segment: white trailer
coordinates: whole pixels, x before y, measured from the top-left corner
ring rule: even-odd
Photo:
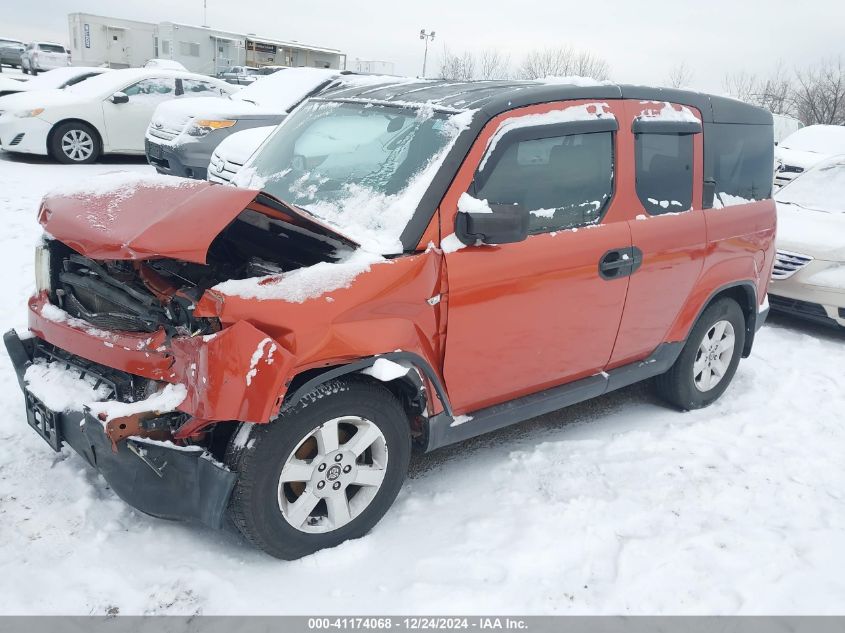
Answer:
[[[82,13],[70,13],[68,17],[72,64],[79,66],[105,66],[113,68],[122,68],[142,66],[145,61],[154,57],[154,43],[157,24]]]

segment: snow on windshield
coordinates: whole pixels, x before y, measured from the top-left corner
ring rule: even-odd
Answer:
[[[801,129],[788,136],[779,146],[783,148],[827,154],[845,154],[845,126],[827,125],[812,125]]]
[[[320,86],[338,76],[338,71],[334,70],[302,68],[291,68],[281,70],[260,79],[232,95],[232,99],[248,101],[264,107],[272,108],[279,113],[283,113],[287,111]]]
[[[825,163],[807,172],[780,190],[775,197],[778,202],[795,204],[808,209],[832,212],[845,213],[845,157],[841,157]]]
[[[431,107],[415,109],[360,103],[310,102],[291,115],[236,177],[234,184],[261,189],[276,197],[306,210],[372,252],[393,255],[402,251],[401,234],[459,135],[471,122],[473,111],[456,114],[437,112]]]

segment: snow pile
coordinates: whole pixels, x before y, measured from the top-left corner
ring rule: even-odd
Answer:
[[[243,130],[227,137],[215,149],[213,155],[220,159],[239,165],[243,165],[269,136],[275,130],[277,126],[264,126]]]
[[[659,109],[653,108],[647,108],[642,111],[641,117],[649,120],[679,122],[700,123],[699,119],[694,115],[690,109],[685,106],[680,106],[680,109],[676,109],[673,105],[667,102],[651,102],[645,101],[640,104],[647,104],[652,103],[663,106]]]
[[[329,292],[349,287],[359,275],[369,271],[372,265],[380,263],[389,263],[382,257],[359,249],[348,254],[337,262],[321,262],[314,265],[278,275],[227,281],[216,285],[211,289],[224,295],[261,300],[278,300],[297,303],[320,297]]]
[[[89,334],[101,338],[112,338],[112,333],[96,328],[86,321],[73,317],[56,305],[48,303],[41,307],[41,316],[46,319],[53,322],[66,324],[76,329],[83,330]]]
[[[670,206],[675,207],[683,207],[683,204],[679,202],[674,200],[670,201],[668,200],[659,200],[652,198],[648,198],[648,200],[651,204],[659,206],[664,209],[668,209]]]
[[[445,253],[453,253],[466,247],[467,245],[460,240],[457,235],[453,233],[447,236],[441,240],[441,250]]]
[[[380,381],[387,382],[391,381],[406,375],[410,369],[386,358],[378,358],[371,367],[364,369],[362,373],[373,377]]]
[[[110,401],[92,404],[90,408],[93,415],[105,422],[110,420],[135,414],[149,412],[164,413],[173,411],[187,398],[187,388],[180,384],[168,384],[162,390],[143,400],[129,403]]]
[[[84,406],[102,400],[110,394],[110,390],[108,386],[101,384],[97,386],[97,380],[88,374],[83,379],[79,372],[66,368],[63,364],[38,361],[26,369],[24,379],[31,393],[53,411],[82,411]]]
[[[608,111],[608,103],[596,102],[562,108],[539,114],[529,114],[521,116],[508,118],[499,125],[488,143],[486,153],[478,169],[484,169],[488,159],[492,154],[499,141],[505,133],[515,129],[545,125],[551,125],[579,121],[588,121],[600,119],[615,119],[614,115]]]
[[[459,197],[458,204],[458,212],[463,213],[493,213],[487,200],[480,200],[472,196],[468,193],[464,193]]]

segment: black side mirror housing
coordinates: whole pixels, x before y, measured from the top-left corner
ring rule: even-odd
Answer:
[[[521,242],[527,238],[530,218],[528,211],[520,205],[494,205],[489,205],[493,213],[463,212],[458,212],[455,223],[455,232],[457,236],[465,245],[472,245],[478,243],[494,245]]]
[[[716,181],[711,178],[704,180],[703,187],[703,203],[702,205],[704,209],[709,209],[713,208],[716,190]]]
[[[122,92],[117,92],[110,97],[110,101],[114,104],[121,104],[128,103],[129,99],[128,95]]]

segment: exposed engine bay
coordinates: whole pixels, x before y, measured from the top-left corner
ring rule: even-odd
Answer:
[[[325,261],[336,261],[346,247],[343,242],[247,208],[218,235],[209,247],[206,265],[172,259],[120,260],[95,261],[76,252],[61,242],[49,239],[51,301],[72,316],[86,321],[96,328],[132,332],[154,332],[163,327],[169,335],[202,335],[217,332],[221,328],[215,319],[194,316],[195,306],[205,291],[223,281],[279,274]]]

